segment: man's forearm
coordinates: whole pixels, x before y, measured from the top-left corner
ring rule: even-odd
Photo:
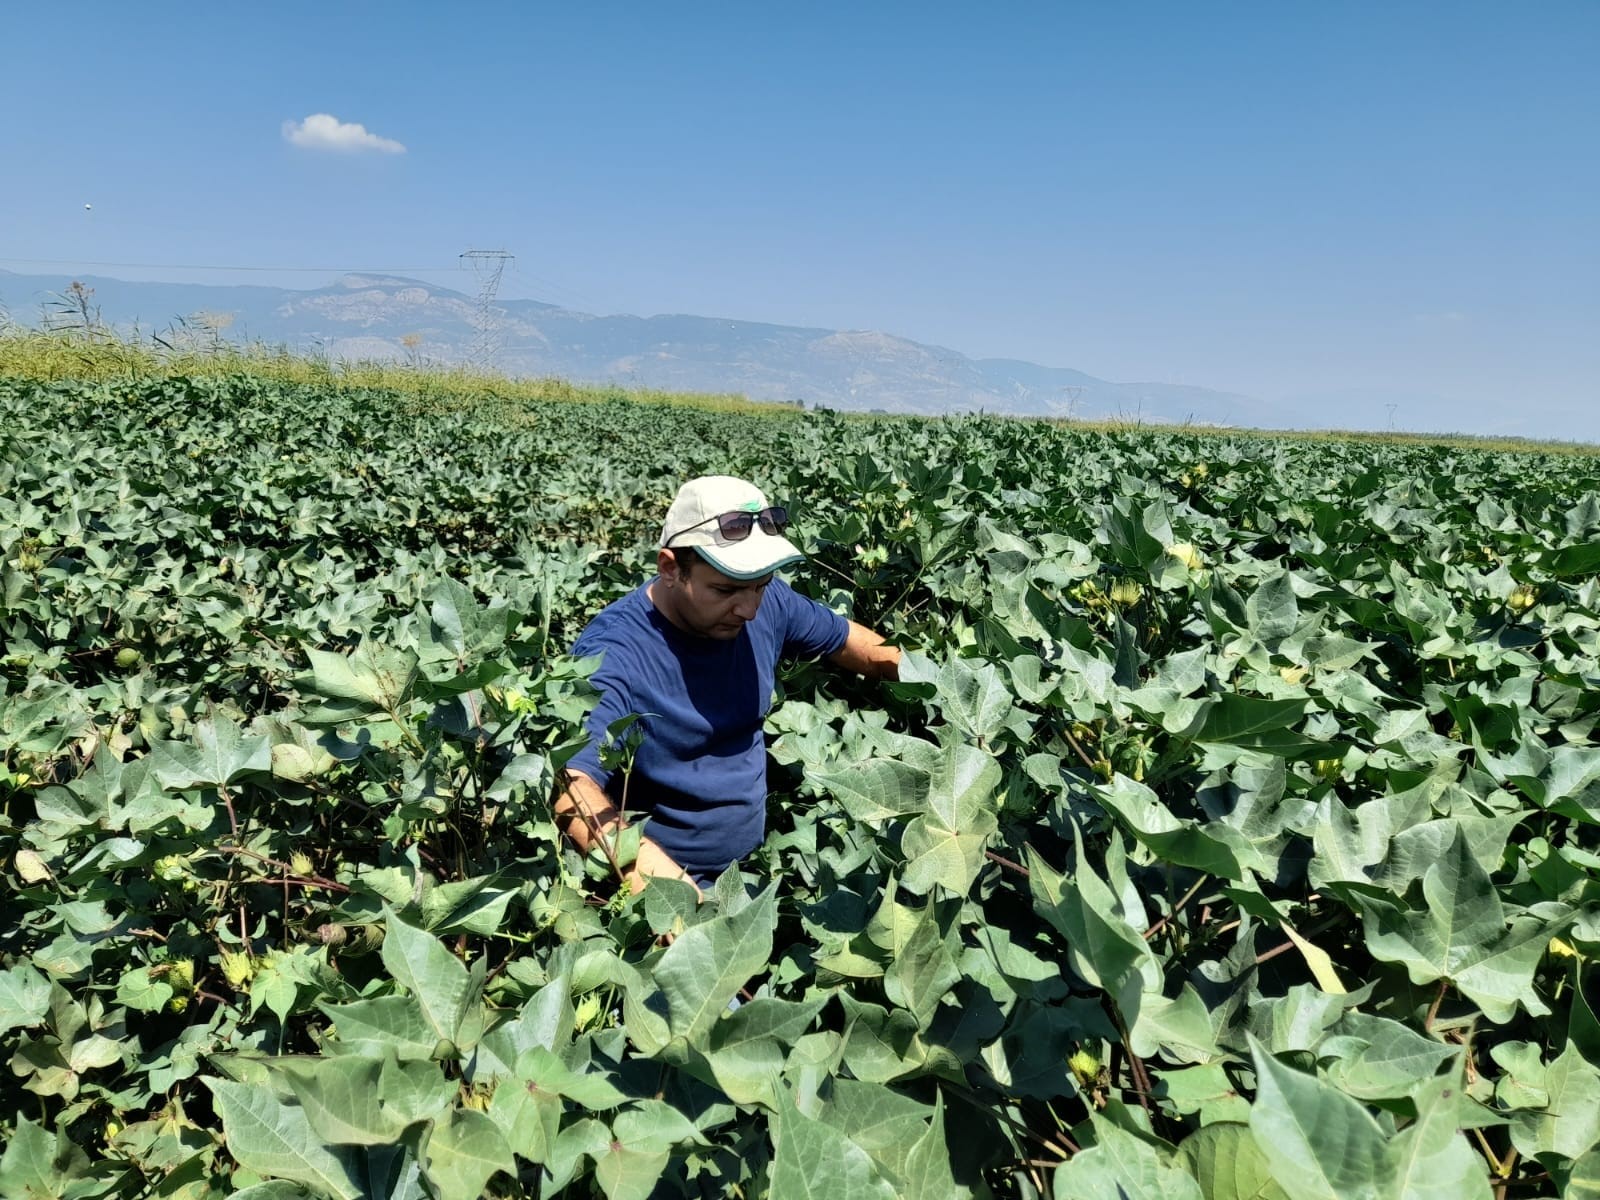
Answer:
[[[586,854],[603,838],[608,848],[614,846],[616,835],[627,826],[623,816],[611,799],[592,779],[578,771],[567,771],[563,788],[559,791],[554,807],[558,827],[579,851]],[[669,854],[649,837],[640,838],[634,863],[624,874],[633,891],[641,890],[647,878],[656,877],[683,879],[693,884],[692,878]]]
[[[593,848],[599,836],[612,837],[623,825],[621,813],[606,793],[586,775],[577,771],[567,771],[554,803],[554,812],[558,828],[584,854]]]

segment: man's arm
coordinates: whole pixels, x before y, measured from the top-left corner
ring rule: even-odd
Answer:
[[[591,779],[580,771],[568,770],[554,803],[557,826],[579,851],[586,854],[602,839],[608,847],[614,844],[616,836],[626,825],[620,812],[607,794]],[[675,878],[685,880],[700,890],[688,873],[651,839],[645,836],[640,841],[635,861],[624,875],[633,892],[641,891],[650,877]]]
[[[827,657],[827,662],[875,680],[897,680],[901,649],[886,643],[882,635],[854,621],[850,621],[848,634],[844,646]]]

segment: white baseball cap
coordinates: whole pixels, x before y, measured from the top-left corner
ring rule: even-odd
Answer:
[[[662,548],[691,548],[725,576],[741,581],[755,579],[802,560],[805,555],[784,536],[762,528],[770,507],[764,494],[751,483],[729,476],[704,476],[690,480],[680,487],[664,521],[660,543]],[[723,532],[727,523],[723,517],[749,517],[748,534],[733,539]]]

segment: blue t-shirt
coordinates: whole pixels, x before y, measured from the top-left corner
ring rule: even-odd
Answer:
[[[766,751],[761,729],[774,695],[775,668],[781,657],[819,658],[841,649],[849,632],[847,620],[774,578],[766,589],[756,616],[731,640],[707,639],[680,631],[655,609],[644,585],[602,610],[585,628],[572,648],[574,656],[605,656],[592,680],[602,697],[586,723],[590,742],[568,765],[590,777],[629,811],[649,814],[648,836],[699,881],[707,881],[758,846],[763,838],[766,800]],[[632,713],[641,715],[633,729],[643,733],[623,797],[624,772],[601,767],[599,748],[610,724]]]

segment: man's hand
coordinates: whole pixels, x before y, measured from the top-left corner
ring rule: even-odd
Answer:
[[[556,797],[554,810],[558,826],[580,852],[587,854],[598,844],[622,880],[637,894],[651,878],[678,878],[690,883],[702,899],[704,895],[691,876],[649,837],[641,838],[634,863],[624,872],[615,855],[616,836],[627,825],[610,798],[593,780],[581,772],[569,769],[566,773],[565,785]]]
[[[651,878],[669,878],[682,880],[694,887],[698,899],[703,900],[703,892],[693,878],[654,841],[646,837],[640,840],[637,856],[626,877],[630,888],[635,894],[641,891]]]
[[[854,621],[850,621],[848,634],[844,645],[826,659],[831,663],[875,680],[897,680],[901,653],[899,648],[886,643],[882,635]]]

